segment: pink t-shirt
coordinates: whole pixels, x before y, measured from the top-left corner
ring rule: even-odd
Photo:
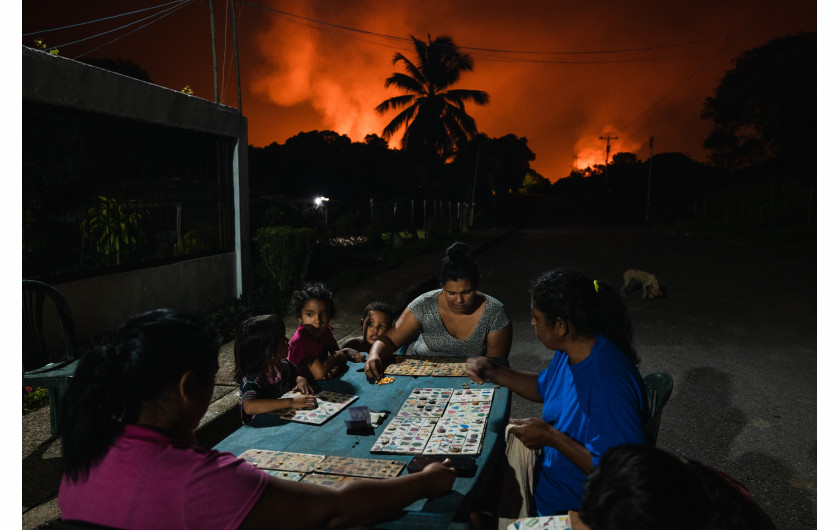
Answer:
[[[328,353],[328,347],[334,341],[333,334],[333,327],[328,325],[327,328],[320,337],[315,337],[306,332],[302,326],[299,327],[289,343],[289,349],[288,360],[297,366],[299,374],[310,379],[312,378],[308,365],[301,366],[301,362],[308,358],[317,358],[323,362],[326,360]]]
[[[87,478],[78,482],[71,482],[67,476],[62,477],[58,499],[63,520],[84,521],[106,526],[129,529],[192,528],[238,528],[262,495],[269,482],[269,475],[229,453],[193,446],[176,448],[170,438],[156,431],[135,425],[127,425],[123,434],[117,438],[102,460],[91,468]]]

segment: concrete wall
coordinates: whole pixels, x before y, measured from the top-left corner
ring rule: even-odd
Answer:
[[[233,171],[236,226],[237,233],[234,252],[162,266],[55,285],[68,300],[74,319],[79,343],[85,343],[89,337],[113,331],[129,316],[138,312],[159,307],[170,307],[196,311],[203,311],[241,294],[250,284],[247,153],[247,122],[238,110],[61,57],[23,47],[22,78],[22,98],[28,100],[234,138],[236,142]]]
[[[82,342],[84,337],[94,337],[114,331],[130,316],[139,312],[163,307],[200,312],[218,305],[237,296],[236,271],[236,256],[234,252],[167,265],[54,285],[66,298],[71,308],[78,337]]]

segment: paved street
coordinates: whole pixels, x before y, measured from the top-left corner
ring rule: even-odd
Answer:
[[[563,264],[620,285],[623,270],[634,267],[653,272],[668,289],[668,298],[642,301],[640,290],[625,298],[633,321],[642,376],[655,371],[667,371],[674,377],[674,391],[663,413],[658,446],[725,471],[743,483],[772,516],[779,528],[816,529],[817,433],[817,281],[816,255],[790,255],[639,229],[573,228],[520,230],[489,246],[478,258],[484,276],[480,289],[504,301],[514,322],[514,337],[511,367],[538,372],[547,365],[552,353],[538,342],[530,325],[527,285],[532,276]],[[512,417],[539,416],[540,406],[515,397]]]

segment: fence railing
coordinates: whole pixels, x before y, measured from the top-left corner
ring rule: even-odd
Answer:
[[[92,276],[113,270],[137,268],[199,255],[232,251],[234,239],[234,218],[231,168],[234,140],[230,138],[23,100],[23,277],[51,279]]]

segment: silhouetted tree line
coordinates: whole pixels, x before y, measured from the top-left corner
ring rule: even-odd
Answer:
[[[392,217],[395,203],[398,216],[405,221],[414,200],[414,227],[422,227],[424,200],[427,217],[432,217],[442,204],[447,216],[450,203],[476,203],[475,215],[471,220],[473,226],[500,223],[499,212],[504,210],[511,196],[517,194],[535,156],[527,145],[527,139],[509,135],[499,138],[490,138],[483,134],[475,135],[447,164],[443,157],[426,155],[421,162],[408,151],[392,149],[378,135],[368,135],[363,142],[355,142],[333,131],[300,132],[281,144],[275,142],[263,148],[249,146],[249,164],[252,222],[253,227],[283,224],[304,226],[326,215],[314,207],[314,198],[321,196],[328,197],[327,214],[332,232],[365,232],[364,227],[371,225],[371,217]]]
[[[477,204],[473,225],[508,223],[596,220],[663,223],[692,219],[720,222],[799,225],[814,224],[816,217],[816,33],[809,33],[776,39],[738,56],[712,96],[705,101],[702,117],[710,121],[713,129],[703,145],[710,151],[707,164],[678,153],[660,153],[643,162],[633,153],[616,153],[609,164],[574,171],[553,184],[529,166],[535,158],[525,139],[511,134],[495,139],[480,133],[458,136],[458,141],[436,149],[418,149],[391,150],[382,138],[370,134],[362,144],[331,131],[310,131],[262,149],[251,148],[252,194],[310,197],[324,195],[362,207],[370,202],[417,201],[463,201]],[[447,86],[458,79],[456,67],[443,81],[430,82],[431,73],[440,74],[435,61],[449,55],[464,58],[448,37],[426,43],[415,39],[418,55],[417,66],[398,53],[394,62],[406,65],[409,76],[397,73],[388,80],[412,95],[392,98],[399,103],[414,102],[419,108],[436,95],[430,87]],[[400,114],[387,132],[393,134],[397,124],[408,123],[406,114]],[[390,99],[380,106],[383,111],[392,107]],[[420,133],[421,129],[408,127],[407,134]],[[435,120],[423,118],[420,122],[427,125]]]

